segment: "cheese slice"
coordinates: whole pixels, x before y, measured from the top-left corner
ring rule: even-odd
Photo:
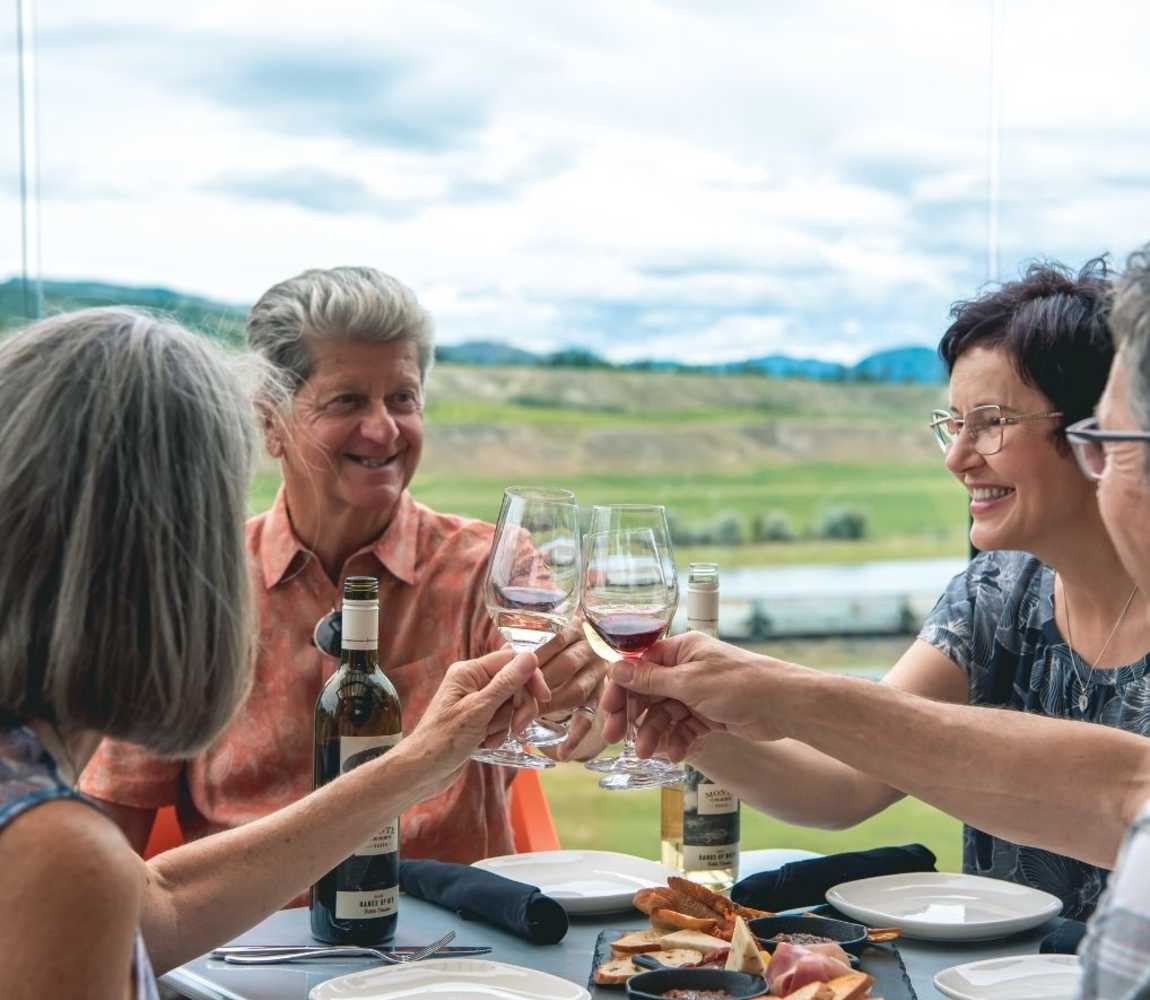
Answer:
[[[726,970],[737,971],[758,975],[765,975],[766,968],[759,951],[757,941],[743,917],[736,917],[728,958],[725,966]]]
[[[730,946],[729,942],[714,936],[691,930],[681,930],[660,936],[659,942],[662,947],[667,949],[682,948],[698,949],[706,955],[728,950]]]

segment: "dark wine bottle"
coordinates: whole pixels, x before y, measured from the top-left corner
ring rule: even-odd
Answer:
[[[379,586],[375,577],[350,577],[343,583],[341,665],[319,694],[314,715],[314,787],[319,787],[384,753],[402,739],[401,705],[394,687],[379,666]],[[395,816],[352,855],[322,877],[309,893],[312,936],[329,944],[392,945],[398,918],[399,818]]]

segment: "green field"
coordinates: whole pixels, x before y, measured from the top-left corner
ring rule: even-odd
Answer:
[[[567,764],[543,773],[542,778],[562,845],[568,848],[612,850],[653,858],[659,857],[659,795],[658,791],[606,792],[597,787],[598,776],[577,765]],[[936,854],[940,870],[961,871],[961,823],[931,807],[909,797],[848,831],[826,831],[793,826],[774,820],[744,805],[741,815],[743,849],[778,848],[800,848],[826,853],[916,842],[923,843]]]
[[[581,504],[639,502],[661,503],[686,525],[700,525],[732,512],[747,524],[756,515],[779,510],[790,518],[799,536],[794,542],[682,549],[678,554],[681,561],[713,560],[728,566],[860,561],[949,556],[961,553],[965,542],[965,497],[959,487],[935,464],[880,465],[813,462],[762,468],[740,473],[715,472],[703,474],[673,469],[660,473],[567,475],[560,482],[575,492]],[[494,521],[504,487],[511,482],[527,485],[546,483],[541,477],[473,476],[419,473],[411,489],[416,498],[433,508]],[[860,541],[832,541],[805,537],[823,512],[835,506],[852,506],[867,514],[868,536]],[[278,472],[264,471],[257,476],[250,494],[253,512],[268,508],[279,484]]]

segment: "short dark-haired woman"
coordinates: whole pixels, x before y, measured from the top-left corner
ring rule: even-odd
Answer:
[[[510,699],[525,686],[547,699],[534,655],[512,659],[506,650],[451,666],[419,725],[392,750],[273,815],[142,862],[109,818],[72,786],[103,735],[134,741],[162,754],[187,754],[210,742],[229,721],[250,685],[252,628],[243,543],[247,479],[252,451],[252,407],[229,363],[201,339],[171,323],[126,309],[97,309],[54,317],[0,342],[0,737],[0,955],[0,991],[7,1000],[48,996],[150,1000],[158,993],[149,960],[164,971],[206,951],[260,921],[344,859],[389,819],[446,786],[476,746],[497,744],[512,722],[525,723],[535,709],[532,697],[517,712]]]
[[[1101,519],[1093,483],[1080,472],[1064,434],[1066,426],[1091,414],[1103,390],[1114,352],[1105,321],[1109,283],[1103,261],[1092,261],[1077,275],[1051,264],[1034,265],[1021,277],[978,299],[957,305],[940,349],[950,373],[949,407],[930,419],[949,470],[970,494],[971,540],[982,552],[949,585],[912,645],[883,680],[885,684],[937,701],[997,707],[1112,726],[1150,736],[1150,607],[1123,567]],[[900,790],[791,738],[758,744],[720,731],[697,741],[690,754],[691,762],[759,808],[789,822],[835,828],[853,825],[903,797]],[[1063,900],[1063,916],[1083,919],[1093,911],[1107,877],[1104,868],[965,827],[964,870],[1045,889]],[[1028,764],[1006,756],[988,764],[1015,782],[1018,796],[1028,795],[1026,767],[1058,768],[1057,759]],[[699,659],[705,645],[710,667],[723,660],[721,643],[693,638],[677,646],[668,663]],[[692,711],[707,703],[706,681],[685,696]],[[971,755],[971,767],[988,767],[981,748]],[[618,690],[610,689],[607,709],[617,716]],[[1066,844],[1061,828],[1048,839]]]

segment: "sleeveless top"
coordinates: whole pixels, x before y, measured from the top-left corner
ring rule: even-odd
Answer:
[[[1150,737],[1150,658],[1112,669],[1095,670],[1071,655],[1068,644],[1055,625],[1053,595],[1054,571],[1027,552],[983,552],[951,581],[924,625],[918,637],[941,651],[968,675],[970,703],[1106,725]],[[1019,845],[968,826],[964,827],[963,868],[968,873],[1005,879],[1049,892],[1063,900],[1063,916],[1083,921],[1095,910],[1109,875],[1105,869],[1034,847]]]
[[[59,776],[55,761],[42,745],[33,729],[21,726],[13,728],[0,728],[0,836],[14,819],[30,809],[47,802],[63,799],[70,799],[86,803],[95,809],[99,807],[64,783]],[[158,987],[140,934],[137,929],[132,958],[135,1000],[159,1000]]]

